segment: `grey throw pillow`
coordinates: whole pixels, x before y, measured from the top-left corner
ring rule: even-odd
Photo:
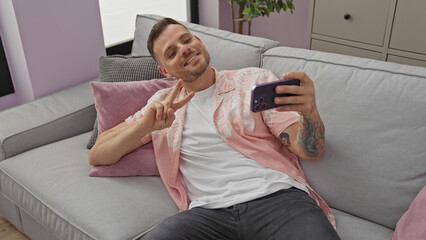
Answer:
[[[103,56],[100,58],[100,62],[99,66],[100,70],[100,82],[118,82],[139,81],[144,80],[159,79],[164,77],[158,70],[156,61],[152,57],[148,56],[132,56],[114,55],[109,56]],[[96,119],[94,126],[87,148],[91,149],[95,143],[98,136],[98,130],[97,121]]]

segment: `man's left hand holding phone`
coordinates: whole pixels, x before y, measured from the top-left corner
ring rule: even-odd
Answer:
[[[252,92],[251,110],[254,112],[263,111],[269,109],[274,108],[278,111],[295,111],[302,115],[307,116],[311,115],[316,109],[314,82],[303,72],[292,71],[282,75],[282,80],[274,82],[263,84],[262,85],[259,92],[259,86],[254,86]],[[263,105],[264,102],[267,106]]]

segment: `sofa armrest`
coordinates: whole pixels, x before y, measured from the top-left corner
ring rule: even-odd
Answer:
[[[87,132],[92,130],[96,116],[96,112],[89,82],[84,83],[53,94],[13,108],[0,112],[0,161],[31,149],[77,135]]]

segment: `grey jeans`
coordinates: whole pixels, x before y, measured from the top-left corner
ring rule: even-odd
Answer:
[[[206,209],[198,207],[185,211],[179,213],[168,218],[158,225],[142,238],[144,240],[214,240],[264,240],[283,239],[306,240],[313,239],[317,240],[326,239],[340,239],[336,232],[321,209],[317,205],[305,192],[295,188],[282,190],[264,197],[244,203],[238,204],[228,208],[218,209]]]

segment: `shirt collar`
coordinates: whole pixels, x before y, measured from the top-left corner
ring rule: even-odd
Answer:
[[[227,71],[219,71],[219,72],[214,68],[216,79],[216,86],[218,90],[218,94],[227,93],[225,92],[233,91],[235,88],[235,84],[233,80],[232,82],[227,73]]]

